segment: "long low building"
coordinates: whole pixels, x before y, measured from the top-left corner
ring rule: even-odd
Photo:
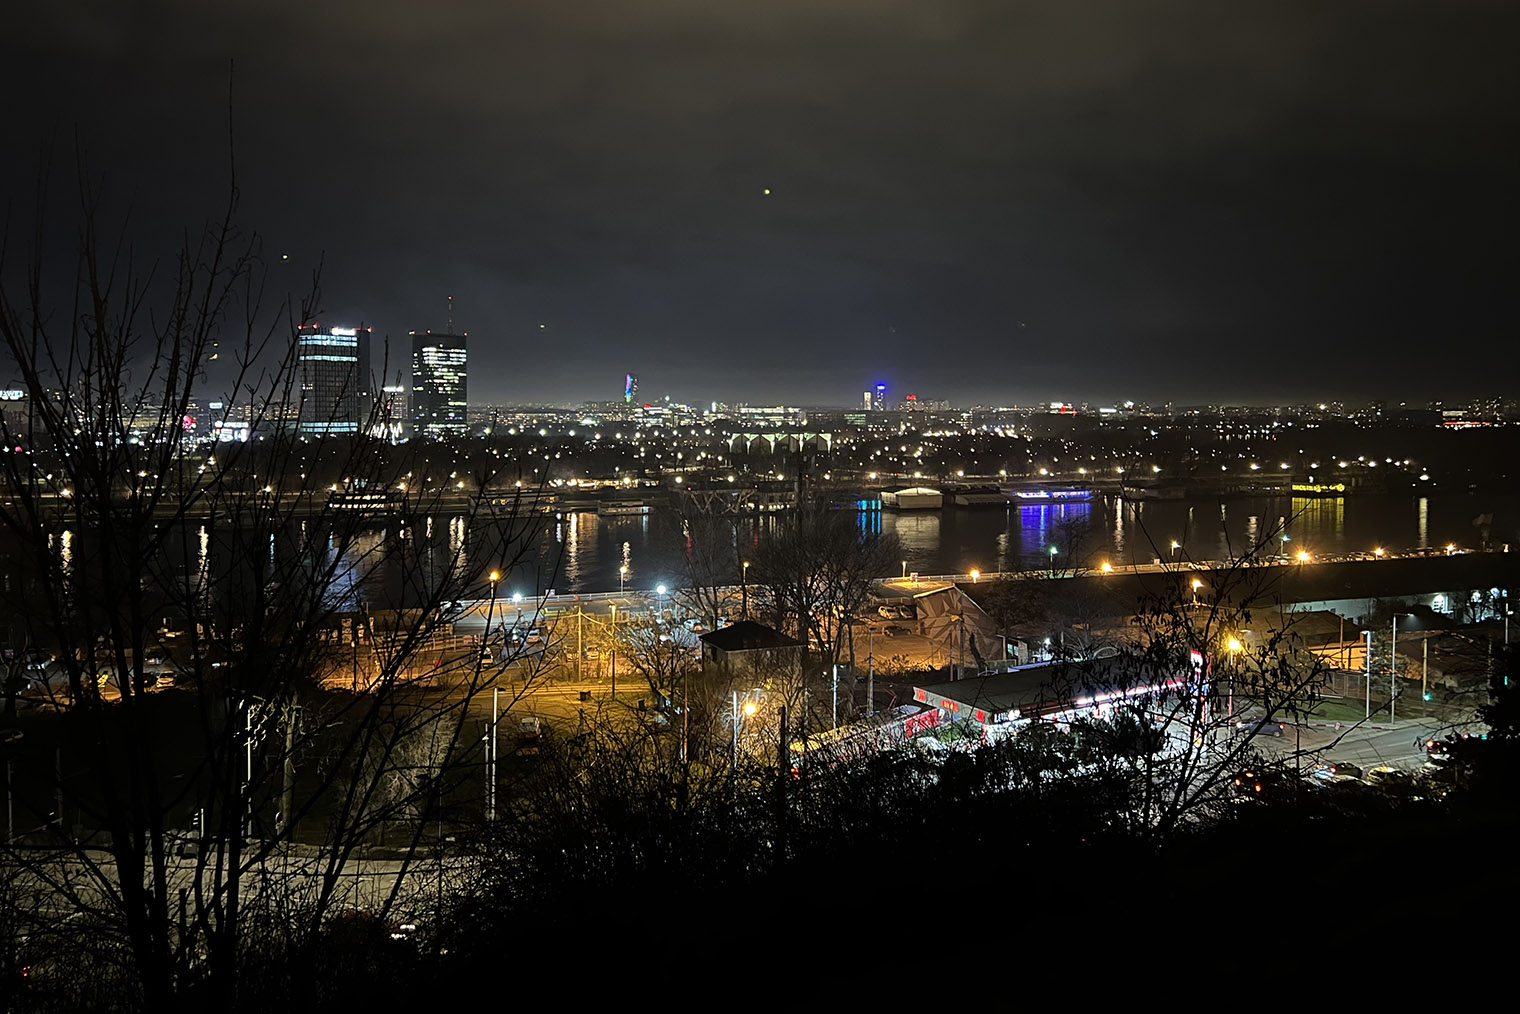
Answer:
[[[1166,694],[1186,685],[1189,676],[1185,673],[1159,674],[1140,672],[1130,660],[1112,658],[1082,662],[1060,661],[1032,664],[969,678],[914,687],[914,700],[941,710],[945,721],[970,721],[982,727],[984,739],[996,738],[1031,720],[1062,722],[1081,717],[1105,717],[1120,701]],[[1202,656],[1193,659],[1197,670],[1202,670]]]

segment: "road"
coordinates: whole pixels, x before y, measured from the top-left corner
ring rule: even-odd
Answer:
[[[1402,719],[1392,724],[1384,723],[1365,724],[1307,723],[1301,726],[1288,725],[1282,737],[1260,737],[1257,742],[1266,753],[1289,757],[1296,748],[1312,755],[1312,762],[1345,761],[1366,768],[1381,765],[1389,765],[1408,771],[1419,769],[1427,761],[1423,742],[1441,731],[1442,724],[1434,718]]]

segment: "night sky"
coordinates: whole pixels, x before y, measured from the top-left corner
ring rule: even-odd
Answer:
[[[49,177],[51,237],[68,236],[77,138],[141,258],[170,252],[181,230],[215,214],[226,191],[229,75],[243,224],[263,235],[271,291],[300,290],[323,258],[323,321],[372,324],[380,336],[445,327],[446,296],[453,295],[455,328],[471,332],[471,401],[537,402],[615,397],[632,369],[646,398],[854,405],[870,384],[954,401],[1409,399],[1512,393],[1516,328],[1517,6],[1509,2],[1220,2],[1216,0],[573,0],[516,2],[59,0],[8,13],[0,44],[9,279],[33,225],[38,172]]]

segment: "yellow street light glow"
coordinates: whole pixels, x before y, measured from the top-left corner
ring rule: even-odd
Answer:
[[[1111,563],[1105,562],[1101,564],[1101,571],[1104,573],[1113,573],[1113,568]]]
[[[500,579],[500,575],[499,571],[494,570],[490,572],[489,579],[492,583],[497,583]]]
[[[1242,645],[1240,641],[1235,637],[1231,637],[1228,641],[1227,646],[1229,651],[1237,651],[1241,649]]]
[[[744,704],[742,709],[745,716],[750,717],[756,713],[757,709],[757,705],[752,701],[746,701]]]
[[[973,583],[977,583],[979,576],[979,571],[974,569],[970,572],[973,579]]]
[[[1297,554],[1297,558],[1301,563],[1306,562],[1310,559],[1310,554],[1306,551],[1301,551]]]

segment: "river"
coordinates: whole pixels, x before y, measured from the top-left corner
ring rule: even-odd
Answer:
[[[1036,569],[1051,566],[1050,548],[1057,549],[1057,566],[1140,563],[1163,559],[1220,559],[1235,555],[1273,534],[1281,552],[1336,555],[1385,549],[1396,552],[1455,544],[1466,548],[1480,545],[1483,533],[1473,522],[1481,515],[1492,515],[1492,542],[1520,543],[1520,496],[1420,496],[1359,495],[1324,499],[1275,497],[1124,502],[1114,495],[1083,504],[1025,506],[1008,509],[952,509],[861,514],[861,522],[900,539],[902,566],[908,573],[943,574]],[[553,587],[560,593],[616,590],[623,566],[627,588],[646,588],[679,582],[680,541],[672,523],[662,516],[608,517],[580,513],[546,518],[532,573],[516,576],[525,594]],[[736,543],[764,538],[765,520],[736,531]]]

